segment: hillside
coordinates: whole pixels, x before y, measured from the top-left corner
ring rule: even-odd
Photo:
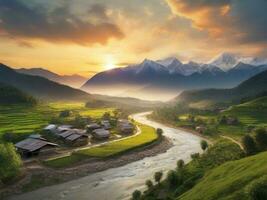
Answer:
[[[243,98],[254,96],[267,91],[267,71],[264,71],[257,75],[256,75],[249,79],[245,81],[236,87],[231,89],[208,89],[202,90],[186,91],[181,94],[175,99],[176,101],[185,102],[196,102],[205,101],[222,102],[228,102],[239,101]]]
[[[87,93],[77,89],[72,88],[68,86],[62,85],[42,77],[29,75],[21,74],[15,71],[9,67],[3,64],[0,64],[0,82],[10,85],[19,89],[37,98],[39,98],[49,100],[59,100],[70,101],[83,100],[87,100],[92,96]]]
[[[5,85],[5,84],[0,83],[0,104],[35,104],[36,102],[36,100],[32,97],[22,92],[14,87]]]
[[[213,199],[221,200],[219,199],[235,200],[240,199],[245,200],[249,199],[245,193],[246,187],[253,181],[267,174],[267,152],[250,157],[239,160],[226,163],[214,169],[206,175],[201,180],[198,184],[182,196],[177,199],[182,200],[215,200]]]
[[[40,76],[48,79],[55,82],[70,86],[75,88],[79,88],[85,83],[87,79],[86,78],[76,74],[72,75],[60,75],[42,68],[32,68],[30,69],[23,68],[15,70],[20,73],[36,76]]]
[[[223,112],[223,114],[231,116],[239,117],[238,118],[242,123],[252,125],[265,125],[267,122],[267,96],[263,97],[261,97],[251,101],[241,104],[233,106],[232,106],[227,110]]]

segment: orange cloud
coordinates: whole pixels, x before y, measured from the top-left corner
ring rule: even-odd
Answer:
[[[224,24],[225,25],[230,23],[230,19],[227,14],[229,13],[230,9],[231,9],[229,4],[231,0],[217,1],[212,1],[214,2],[207,0],[200,1],[186,0],[166,0],[171,9],[173,13],[178,15],[189,19],[192,20],[193,24],[194,27],[203,30],[203,29],[208,30],[208,31],[212,36],[217,37],[221,35],[225,29],[220,25]]]

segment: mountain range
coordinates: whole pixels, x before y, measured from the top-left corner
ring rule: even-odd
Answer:
[[[68,101],[85,100],[89,100],[91,97],[91,95],[83,91],[76,89],[54,82],[42,77],[23,74],[19,73],[11,68],[3,64],[0,64],[0,83],[17,88],[23,92],[28,94],[39,99],[48,100],[61,100]]]
[[[174,57],[156,61],[145,59],[142,63],[128,66],[124,68],[118,68],[98,73],[86,82],[80,89],[93,93],[117,96],[126,96],[157,100],[168,100],[185,90],[211,88],[230,88],[236,86],[251,77],[267,69],[267,59],[256,58],[252,57],[242,57],[234,54],[224,53],[207,63],[199,63],[193,62],[183,63]]]
[[[72,75],[60,75],[42,68],[31,68],[29,69],[23,68],[15,70],[20,73],[36,76],[40,76],[48,79],[55,82],[70,86],[75,88],[79,88],[85,83],[87,79],[84,77],[76,74]]]

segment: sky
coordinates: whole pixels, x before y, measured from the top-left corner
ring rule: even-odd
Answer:
[[[267,0],[45,0],[0,0],[0,62],[16,68],[42,67],[60,74],[79,74],[88,77],[92,76],[98,72],[116,67],[123,67],[133,63],[138,63],[147,58],[155,60],[173,56],[185,62],[191,60],[199,62],[206,62],[222,52],[231,52],[248,56],[267,57]]]

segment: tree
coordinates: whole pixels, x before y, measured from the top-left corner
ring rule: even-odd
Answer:
[[[168,184],[170,188],[170,189],[175,187],[176,185],[177,187],[178,182],[178,178],[177,174],[174,170],[170,170],[167,175],[167,179],[166,179]]]
[[[247,192],[250,199],[253,200],[266,200],[267,198],[267,177],[266,175],[250,183],[246,189]]]
[[[139,190],[135,190],[132,194],[132,199],[135,200],[140,200],[141,198],[141,192]]]
[[[184,164],[184,160],[181,159],[177,161],[177,169],[181,169],[184,168],[185,162]]]
[[[200,154],[198,153],[193,153],[192,155],[191,153],[191,157],[194,161],[195,160],[200,158]]]
[[[245,151],[247,155],[252,155],[256,153],[257,151],[256,144],[253,138],[249,135],[245,135],[242,139],[242,143]]]
[[[267,132],[265,128],[259,128],[255,130],[255,138],[257,145],[260,148],[258,149],[265,150],[267,147]]]
[[[153,186],[153,182],[151,180],[147,180],[145,184],[146,184],[148,190],[151,190]]]
[[[163,134],[163,130],[161,128],[157,128],[156,132],[157,132],[158,135],[162,135]]]
[[[21,165],[22,164],[20,156],[16,153],[14,146],[10,143],[3,143],[5,144],[0,144],[0,182],[2,182],[4,183],[15,177],[19,174]]]
[[[158,171],[160,172],[156,172],[154,175],[154,178],[157,183],[160,184],[161,178],[162,180],[163,172],[162,171]]]
[[[206,140],[202,140],[200,143],[202,150],[204,151],[208,148],[208,144]]]

